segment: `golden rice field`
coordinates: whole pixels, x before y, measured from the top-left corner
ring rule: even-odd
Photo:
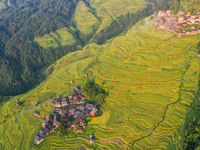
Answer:
[[[17,96],[0,106],[0,149],[41,149],[79,149],[82,145],[87,149],[95,149],[117,150],[129,147],[128,143],[132,141],[135,149],[167,149],[170,143],[175,142],[174,134],[179,138],[179,132],[186,121],[192,118],[189,109],[190,104],[194,101],[198,87],[197,85],[200,67],[196,48],[199,40],[199,36],[193,36],[178,38],[174,38],[172,33],[157,30],[152,21],[148,18],[138,23],[123,36],[118,37],[103,45],[90,44],[83,50],[68,54],[53,64],[54,70],[52,74],[39,86],[26,94]],[[76,137],[65,137],[61,138],[54,134],[47,136],[44,142],[37,146],[33,144],[34,137],[39,131],[43,122],[32,114],[36,110],[44,114],[50,113],[53,108],[49,105],[51,99],[59,95],[62,97],[69,95],[75,85],[80,85],[85,77],[85,73],[89,74],[89,78],[95,78],[96,82],[103,86],[107,90],[109,90],[109,95],[102,107],[103,115],[92,119],[89,123],[86,132]],[[32,105],[39,100],[40,103],[38,108],[20,108],[15,105],[15,98],[19,98],[26,105]],[[96,144],[90,144],[88,139],[90,134],[94,134],[97,139]],[[178,142],[172,147],[178,150]],[[68,84],[72,79],[75,84],[73,85]]]
[[[96,17],[90,12],[90,8],[87,7],[83,1],[80,1],[77,6],[76,8],[75,15],[74,20],[75,18],[76,25],[78,30],[82,33],[86,35],[93,33],[98,27],[100,23]]]
[[[103,29],[109,26],[113,20],[122,15],[126,15],[129,11],[129,13],[134,13],[138,11],[139,10],[143,9],[148,3],[144,0],[109,0],[105,1],[101,0],[91,0],[90,3],[91,7],[96,9],[95,10],[97,11],[97,16],[101,18],[102,18],[101,24],[97,32],[98,33]]]

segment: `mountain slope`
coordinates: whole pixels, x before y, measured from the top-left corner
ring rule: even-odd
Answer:
[[[111,38],[118,35],[127,29],[130,25],[135,23],[139,20],[153,13],[153,7],[147,2],[145,0],[132,2],[132,0],[124,1],[114,1],[99,2],[98,0],[90,2],[86,0],[82,1],[78,0],[61,0],[57,1],[51,0],[29,0],[23,1],[12,1],[13,7],[9,7],[3,11],[0,16],[0,74],[3,74],[0,77],[0,95],[15,95],[26,91],[41,82],[45,77],[41,73],[44,68],[48,66],[67,53],[79,49],[87,43],[91,41],[99,43],[102,43]],[[119,26],[119,21],[115,20],[126,18],[132,18],[131,22],[127,19]],[[126,11],[120,10],[122,6],[126,8]],[[130,14],[138,13],[136,18]],[[82,17],[86,17],[83,23]],[[93,19],[91,21],[90,17],[91,15]],[[65,32],[59,32],[65,30]]]
[[[195,98],[198,89],[199,63],[199,59],[197,55],[197,46],[199,40],[197,36],[193,36],[178,38],[173,38],[173,34],[168,32],[157,30],[153,23],[151,16],[136,25],[125,35],[117,37],[103,45],[90,44],[80,51],[70,53],[65,56],[52,65],[49,70],[53,69],[52,73],[40,86],[26,94],[15,97],[2,105],[0,109],[1,119],[0,131],[1,137],[0,141],[2,149],[68,149],[77,149],[83,145],[89,149],[97,148],[104,149],[120,149],[132,146],[136,149],[167,149],[168,145],[172,142],[174,135],[178,133],[182,128],[186,120],[190,120],[190,115],[188,111]],[[33,115],[34,110],[44,114],[49,114],[52,110],[51,101],[47,98],[54,98],[58,95],[63,97],[69,95],[74,86],[81,84],[85,77],[86,73],[95,80],[107,90],[109,90],[109,95],[102,107],[103,115],[97,118],[93,118],[89,124],[85,133],[78,136],[59,138],[54,134],[49,135],[40,145],[36,146],[33,143],[33,139],[41,127],[42,121]],[[26,105],[31,105],[38,101],[40,102],[38,108],[20,108],[15,105],[15,98],[19,98]],[[88,140],[90,134],[94,134],[98,138],[96,145],[91,145]],[[67,84],[72,80],[74,80],[74,85]]]

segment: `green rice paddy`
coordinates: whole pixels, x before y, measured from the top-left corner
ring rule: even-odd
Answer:
[[[199,58],[197,55],[197,45],[199,40],[199,36],[188,36],[180,38],[173,38],[173,34],[168,32],[157,30],[150,17],[137,24],[123,36],[118,37],[103,45],[90,44],[83,50],[68,54],[53,64],[54,70],[52,74],[39,86],[26,94],[17,96],[0,106],[0,149],[79,149],[82,145],[87,149],[98,149],[115,150],[127,148],[129,142],[133,142],[135,149],[167,149],[173,138],[183,126],[186,121],[191,119],[188,111],[190,104],[194,101],[198,87],[197,85],[199,73]],[[61,138],[54,134],[48,135],[45,140],[39,146],[33,145],[34,137],[40,129],[43,121],[34,116],[32,112],[37,111],[46,114],[52,112],[51,99],[59,95],[60,97],[68,96],[75,85],[80,85],[85,78],[86,72],[90,78],[95,78],[96,82],[109,91],[109,95],[101,108],[103,115],[99,117],[94,118],[90,121],[86,131],[78,136],[63,137]],[[15,98],[19,98],[26,106],[30,105],[30,108],[22,108],[15,105]],[[94,134],[97,139],[96,144],[90,144],[88,139],[90,134]],[[32,105],[39,101],[40,103],[38,108],[33,108]],[[74,81],[74,85],[67,84],[72,80]]]
[[[49,34],[47,34],[42,37],[36,37],[35,40],[38,44],[44,48],[48,48],[50,47],[54,48],[62,46],[71,45],[72,45],[76,42],[73,35],[70,33],[69,28],[68,30],[65,26],[65,28],[62,28],[58,30],[54,33],[52,32]]]
[[[77,28],[82,33],[86,35],[93,33],[98,27],[100,23],[96,17],[91,13],[89,8],[87,7],[83,1],[80,1],[77,6],[74,19],[75,19]]]
[[[73,17],[74,24],[76,25],[76,29],[73,27],[69,27],[69,29],[66,27],[59,30],[54,33],[47,34],[42,36],[43,37],[35,37],[35,42],[39,42],[37,43],[45,49],[51,47],[56,48],[60,46],[73,45],[76,41],[76,40],[72,32],[76,30],[81,31],[79,32],[86,36],[90,35],[94,36],[104,29],[110,26],[112,22],[112,21],[116,19],[122,15],[126,15],[128,13],[134,13],[144,8],[147,4],[148,3],[144,0],[109,0],[105,1],[99,0],[91,0],[89,5],[91,5],[89,7],[82,1],[79,2],[76,8],[75,14]]]

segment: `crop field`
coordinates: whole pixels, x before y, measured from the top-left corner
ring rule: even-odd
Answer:
[[[143,8],[147,5],[147,2],[144,0],[110,0],[106,1],[98,0],[91,0],[90,3],[91,7],[95,8],[97,12],[97,16],[101,18],[102,18],[101,24],[97,32],[97,33],[101,31],[103,29],[109,26],[113,20],[122,15],[124,15],[128,13],[134,13]]]
[[[82,34],[87,35],[93,34],[93,35],[97,34],[104,29],[108,27],[109,27],[112,22],[112,21],[116,19],[122,15],[126,15],[128,13],[134,13],[144,8],[147,4],[148,3],[144,0],[109,0],[105,1],[99,0],[91,0],[89,5],[91,7],[87,7],[85,3],[82,1],[79,2],[76,8],[75,14],[73,18],[74,21],[76,25],[76,29],[73,28],[74,27],[69,27],[69,29],[66,27],[59,30],[53,33],[48,34],[44,35],[41,37],[35,37],[35,41],[39,43],[43,48],[47,48],[51,47],[55,48],[61,46],[70,45],[75,44],[76,40],[71,32],[77,29],[77,30],[81,32]]]
[[[44,37],[37,37],[36,36],[35,41],[39,43],[38,44],[44,48],[50,48],[48,47],[56,48],[60,46],[62,46],[71,45],[75,43],[75,41],[74,37],[69,31],[69,29],[65,28],[63,28],[58,30],[54,33],[52,33],[42,36]]]
[[[76,9],[75,16],[74,20],[75,19],[77,27],[78,30],[82,32],[82,33],[86,35],[91,33],[95,31],[98,27],[100,23],[96,17],[91,13],[89,8],[87,7],[83,1],[80,1],[78,4],[77,8]]]
[[[78,149],[82,146],[88,149],[103,149],[110,150],[127,148],[130,141],[133,145],[134,149],[167,149],[169,144],[175,141],[174,134],[179,138],[179,132],[186,121],[191,119],[191,115],[188,111],[190,104],[194,101],[198,87],[197,85],[200,67],[197,52],[198,36],[188,36],[180,38],[173,38],[173,34],[168,32],[157,30],[149,18],[140,22],[131,29],[123,36],[118,37],[103,45],[90,44],[83,50],[67,54],[51,66],[55,69],[50,76],[39,86],[26,94],[15,97],[6,102],[0,106],[0,149],[41,149]],[[37,111],[43,114],[50,114],[52,107],[49,103],[58,95],[62,97],[68,96],[75,85],[79,85],[83,82],[86,73],[105,89],[109,91],[109,95],[101,108],[103,115],[98,117],[92,118],[85,132],[77,135],[67,137],[59,137],[54,133],[47,136],[44,142],[37,146],[33,143],[34,137],[40,130],[43,121],[34,116],[32,112]],[[17,107],[15,103],[15,98],[20,98],[23,104],[31,107]],[[88,139],[90,134],[94,134],[98,141],[94,144],[90,144]],[[36,102],[39,102],[39,106],[34,109],[32,105]],[[74,85],[67,84],[73,80]],[[179,145],[175,143],[174,148],[178,148]]]

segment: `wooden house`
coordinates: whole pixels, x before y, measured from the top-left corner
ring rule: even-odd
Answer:
[[[184,15],[184,11],[183,10],[179,10],[178,13],[180,15]]]
[[[40,131],[40,135],[45,133],[47,135],[52,132],[51,131],[49,128],[45,127],[46,128],[42,128]]]
[[[200,21],[195,21],[194,24],[196,24],[200,25]]]
[[[94,139],[90,138],[89,141],[91,144],[95,143],[97,141]]]
[[[181,23],[180,22],[177,26],[178,29],[182,29],[183,28],[183,24]]]
[[[86,116],[90,116],[91,114],[89,113],[93,110],[87,108],[84,112]]]
[[[95,108],[94,107],[90,113],[91,116],[94,117],[97,115],[98,111],[99,110]]]
[[[56,101],[60,101],[61,100],[59,95],[58,97],[57,95]]]
[[[159,12],[158,10],[158,16],[163,17],[164,17],[166,13],[165,12],[160,10]]]
[[[66,101],[62,101],[61,104],[63,106],[67,106],[68,104],[69,103],[65,100]]]
[[[92,104],[88,103],[87,105],[86,103],[86,107],[92,109],[95,107],[94,104]]]
[[[73,96],[68,96],[69,103],[73,103]]]
[[[77,105],[75,104],[71,104],[73,105],[69,105],[68,108],[69,109],[76,109],[77,107]]]
[[[186,31],[185,35],[186,34],[187,35],[191,35],[192,34],[191,31]]]
[[[188,11],[187,16],[191,16],[191,12],[189,12]]]
[[[197,33],[197,30],[194,29],[190,32],[194,35],[198,34]]]
[[[68,112],[70,114],[77,112],[76,111],[76,109],[69,109]]]
[[[195,30],[196,29],[195,26],[191,26],[190,28],[191,30]]]
[[[81,133],[83,131],[83,127],[82,126],[78,126],[77,129],[77,133]]]
[[[83,115],[78,116],[76,119],[78,122],[84,122],[85,120],[85,116]]]
[[[43,140],[44,142],[44,137],[38,134],[38,135],[34,137],[35,140],[34,141],[37,145],[41,143]]]
[[[54,124],[55,127],[57,127],[61,124],[60,123],[59,121],[55,121]]]

